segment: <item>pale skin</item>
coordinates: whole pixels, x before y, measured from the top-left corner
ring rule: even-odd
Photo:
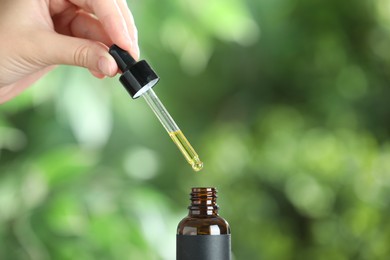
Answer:
[[[15,97],[59,64],[86,67],[95,77],[102,78],[106,76],[114,76],[119,70],[114,60],[108,53],[108,47],[114,43],[131,53],[135,59],[139,59],[137,32],[132,15],[125,0],[0,0],[0,33],[1,37],[0,46],[0,103],[3,103]]]

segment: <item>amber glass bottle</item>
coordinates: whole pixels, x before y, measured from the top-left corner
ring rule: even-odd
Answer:
[[[192,188],[191,197],[191,204],[188,208],[189,212],[188,216],[183,219],[178,225],[177,232],[177,260],[231,260],[231,248],[230,227],[226,220],[218,215],[218,205],[216,204],[217,194],[216,188]]]

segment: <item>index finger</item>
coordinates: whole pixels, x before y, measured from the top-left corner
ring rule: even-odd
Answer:
[[[132,51],[133,45],[129,32],[126,21],[121,9],[117,4],[116,0],[70,0],[73,4],[83,9],[88,12],[95,14],[96,16],[102,24],[104,29],[114,43],[115,43],[125,50]]]
[[[129,31],[131,40],[132,40],[134,52],[131,52],[132,56],[137,60],[138,60],[140,53],[139,54],[138,39],[138,35],[137,28],[136,28],[133,16],[127,4],[127,0],[117,0],[118,4],[118,6],[121,10]]]

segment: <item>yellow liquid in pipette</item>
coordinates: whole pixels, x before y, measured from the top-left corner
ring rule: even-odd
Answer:
[[[184,156],[187,161],[192,167],[194,171],[200,171],[203,167],[203,162],[201,161],[200,160],[198,155],[193,148],[186,138],[183,134],[181,130],[178,131],[172,132],[169,133],[169,134],[174,143],[175,143]]]

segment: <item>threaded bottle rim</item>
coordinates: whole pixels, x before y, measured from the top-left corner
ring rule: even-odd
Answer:
[[[190,197],[191,203],[191,205],[187,208],[194,214],[202,214],[209,215],[214,214],[214,215],[218,213],[218,208],[219,208],[216,202],[217,196],[217,189],[214,187],[195,187],[191,189]]]
[[[219,191],[214,187],[195,187],[191,188],[192,193],[204,193],[209,192],[216,193]]]

